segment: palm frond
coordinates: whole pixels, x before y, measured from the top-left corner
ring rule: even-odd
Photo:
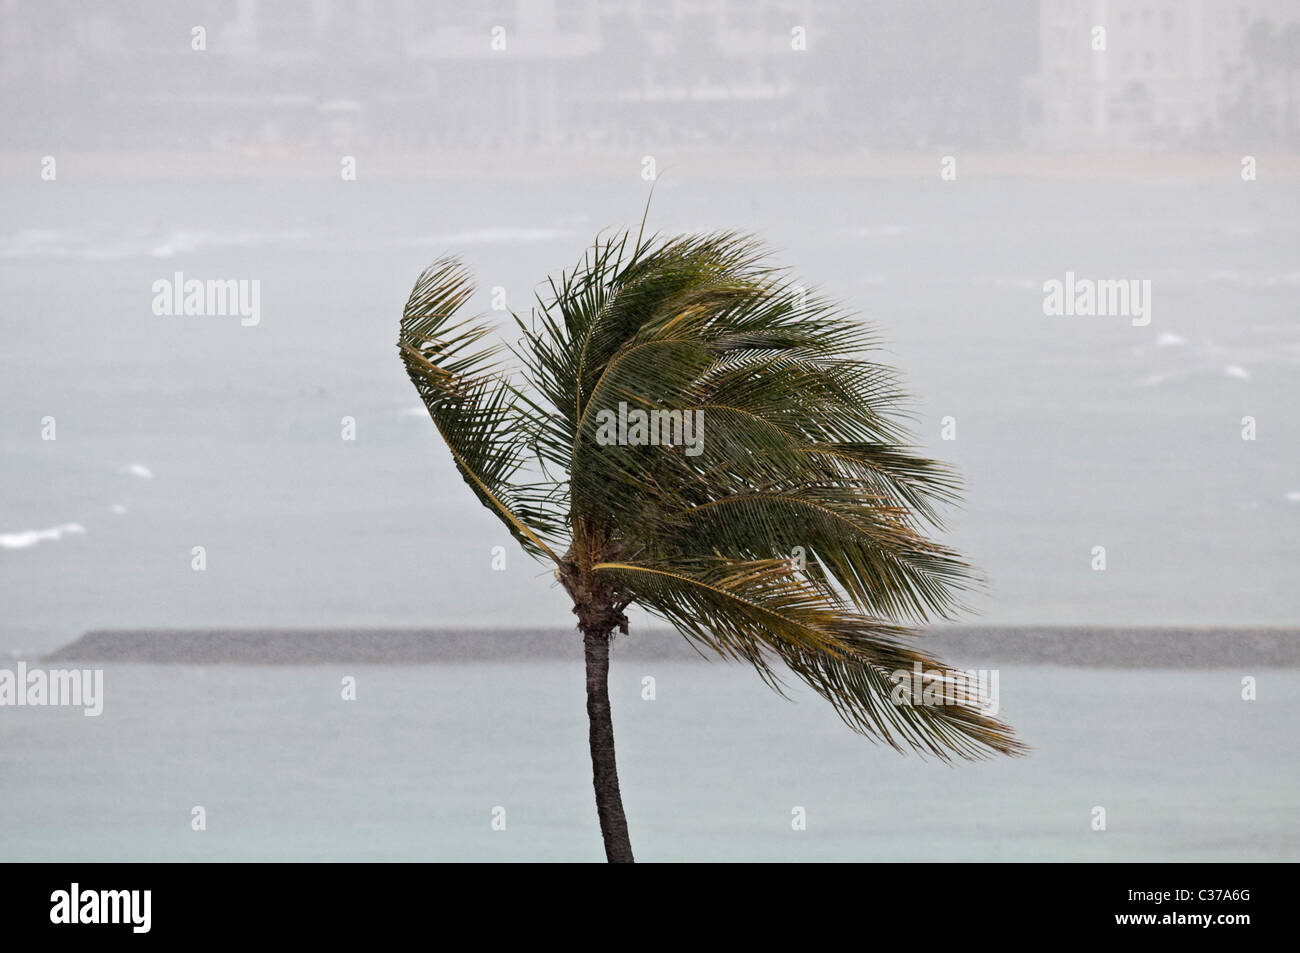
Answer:
[[[668,622],[693,641],[724,656],[750,663],[769,685],[784,695],[777,662],[830,702],[843,721],[858,732],[902,751],[904,744],[947,760],[953,755],[975,759],[994,753],[1017,755],[1025,751],[1009,727],[981,709],[983,700],[967,689],[962,675],[908,644],[914,637],[907,628],[869,617],[835,604],[797,575],[786,560],[698,560],[685,565],[614,562],[596,564],[594,571],[612,580],[627,597]],[[955,687],[936,705],[916,696],[910,677],[917,668]]]
[[[461,265],[444,259],[420,276],[404,315],[401,348],[406,366],[465,479],[530,551],[551,556],[569,593],[607,601],[611,621],[632,601],[669,621],[700,648],[752,664],[767,683],[782,691],[780,672],[787,669],[828,700],[852,728],[888,743],[945,757],[1024,752],[1010,730],[968,697],[937,707],[911,697],[897,704],[892,672],[919,664],[942,675],[950,670],[915,647],[908,625],[953,616],[978,579],[957,553],[929,537],[961,489],[953,470],[910,449],[903,392],[896,372],[870,358],[876,339],[859,318],[765,263],[762,246],[742,234],[718,233],[673,239],[600,236],[574,268],[551,280],[528,318],[516,316],[518,377],[503,372],[481,322],[452,320],[471,292]],[[620,407],[704,422],[702,438],[689,454],[674,441],[636,445],[598,440],[601,415]],[[797,546],[807,555],[799,566],[789,559]]]
[[[496,358],[501,346],[480,343],[492,330],[474,319],[455,321],[456,314],[473,293],[472,281],[458,260],[441,259],[424,271],[414,285],[402,317],[398,348],[408,373],[440,434],[448,445],[459,472],[485,506],[493,510],[527,551],[559,559],[542,537],[550,528],[542,513],[515,500],[518,491],[511,481],[519,474],[527,449],[517,425],[519,414],[513,388],[502,378]],[[530,526],[526,516],[530,514],[537,525]]]

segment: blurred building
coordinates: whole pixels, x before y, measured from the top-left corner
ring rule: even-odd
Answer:
[[[1037,67],[1035,0],[593,0],[193,0],[139,0],[116,5],[84,0],[0,0],[0,89],[11,145],[163,148],[464,147],[651,148],[669,144],[784,143],[802,148],[918,148],[940,140],[967,147],[1019,144],[1022,78]],[[203,27],[203,50],[194,49],[193,30]]]
[[[1042,70],[1027,83],[1026,110],[1027,141],[1032,145],[1061,150],[1227,143],[1244,135],[1287,138],[1296,132],[1294,93],[1300,69],[1300,7],[1296,0],[1042,0],[1039,19]]]

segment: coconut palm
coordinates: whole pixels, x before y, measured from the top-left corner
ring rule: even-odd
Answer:
[[[784,695],[790,674],[826,699],[850,728],[901,751],[913,749],[945,760],[1024,752],[1009,727],[988,715],[973,691],[949,690],[942,705],[893,674],[921,669],[946,678],[954,673],[915,646],[911,625],[953,616],[974,578],[957,553],[926,537],[959,489],[951,470],[908,449],[895,373],[867,358],[874,339],[854,316],[763,263],[763,251],[751,238],[731,233],[663,239],[623,233],[597,239],[574,269],[547,283],[527,321],[515,316],[517,342],[490,344],[486,321],[460,315],[474,288],[458,260],[440,259],[419,276],[405,308],[398,345],[405,367],[465,481],[529,554],[548,563],[572,601],[585,649],[589,738],[598,816],[609,861],[633,860],[617,773],[608,684],[609,648],[615,632],[628,633],[627,608],[633,603],[668,622],[699,649],[750,664],[767,684]],[[663,412],[664,438],[657,445],[611,442],[599,432],[619,405],[630,419],[634,410]],[[704,419],[694,447],[675,439],[673,411]]]

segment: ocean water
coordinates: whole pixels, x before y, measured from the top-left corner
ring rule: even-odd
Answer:
[[[611,682],[620,775],[635,850],[640,860],[877,861],[1294,861],[1300,858],[1300,828],[1293,797],[1300,784],[1300,670],[1257,670],[1258,701],[1242,702],[1237,670],[1125,671],[1036,666],[1001,668],[1001,711],[1035,748],[1030,758],[946,765],[872,745],[843,726],[825,704],[805,691],[784,702],[745,670],[719,663],[614,660]],[[0,861],[323,860],[603,860],[590,780],[581,660],[397,666],[108,666],[104,713],[92,719],[73,709],[13,708],[0,712]],[[357,700],[341,700],[341,678],[357,679]],[[206,810],[207,830],[190,829],[195,805]],[[1094,807],[1106,808],[1106,831],[1091,830]],[[641,699],[645,675],[655,677],[656,700]],[[806,810],[807,830],[791,829],[796,806]],[[492,830],[493,810],[505,808],[506,830]]]
[[[0,657],[35,658],[95,628],[573,626],[563,594],[470,496],[418,404],[395,353],[398,316],[416,274],[439,255],[458,251],[480,279],[479,308],[497,286],[522,313],[542,278],[574,263],[599,229],[638,223],[647,191],[632,160],[626,179],[527,181],[115,178],[61,158],[59,180],[0,183]],[[1300,619],[1300,267],[1300,191],[1286,178],[1241,183],[1233,160],[1220,180],[992,178],[752,178],[679,167],[659,180],[649,225],[666,232],[739,228],[762,236],[779,264],[863,313],[908,384],[918,444],[962,469],[968,490],[949,537],[988,579],[970,620],[984,624],[1294,626]],[[1297,860],[1300,678],[1295,669],[1137,670],[1004,666],[1004,714],[1036,749],[1029,759],[949,767],[875,747],[848,731],[817,698],[783,703],[747,672],[686,662],[622,660],[612,682],[623,787],[636,851],[642,859],[881,860]],[[601,859],[588,767],[581,661],[388,666],[108,666],[104,716],[54,709],[0,709],[0,859]],[[1042,285],[1066,275],[1152,280],[1152,322],[1043,315]],[[153,315],[152,283],[180,272],[189,278],[260,280],[261,321]],[[1240,701],[1241,675],[1259,678],[1259,701]],[[345,673],[360,680],[355,703],[338,697]],[[657,701],[640,700],[641,675],[657,676]],[[207,808],[208,830],[190,831],[192,806]],[[1108,830],[1090,830],[1093,807],[1107,808]],[[790,830],[794,806],[807,809],[807,831]],[[490,829],[494,806],[507,808],[507,830]],[[1096,545],[1107,547],[1106,572],[1091,568]],[[1240,439],[1244,416],[1256,420],[1257,440]],[[342,418],[355,419],[357,440],[341,440]],[[192,570],[193,547],[206,548],[206,570]],[[46,417],[57,421],[57,440],[41,440]],[[493,546],[506,547],[506,569],[493,568]],[[939,438],[949,416],[957,439]]]
[[[460,252],[481,283],[475,305],[487,311],[494,286],[522,313],[543,277],[573,265],[599,229],[639,222],[647,188],[637,176],[547,182],[488,180],[157,179],[98,176],[91,160],[62,167],[57,183],[5,181],[0,229],[0,603],[0,650],[43,652],[98,627],[570,624],[568,606],[542,567],[528,561],[456,476],[395,355],[398,316],[416,274],[440,254]],[[974,603],[984,624],[1294,625],[1300,618],[1300,416],[1300,192],[1288,178],[1241,183],[1234,160],[1221,179],[874,178],[733,177],[721,159],[714,170],[670,169],[656,188],[649,226],[667,232],[735,228],[761,235],[777,263],[862,312],[910,389],[917,442],[964,472],[967,505],[950,516],[951,537],[989,581]],[[261,281],[261,323],[245,328],[235,318],[154,316],[152,282],[184,276]],[[1066,275],[1151,280],[1151,319],[1044,316],[1042,284]],[[1092,571],[1092,548],[1107,547],[1107,571]],[[206,547],[207,571],[191,570],[193,546]],[[1256,419],[1257,440],[1240,439],[1244,416]],[[507,547],[506,570],[493,570],[493,546]],[[57,421],[57,441],[41,440],[44,418]],[[355,420],[357,440],[341,440],[343,417]],[[955,420],[956,440],[940,439],[945,417]]]

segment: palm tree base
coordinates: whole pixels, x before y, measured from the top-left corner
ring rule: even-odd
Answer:
[[[589,721],[589,737],[597,810],[608,862],[613,863],[630,863],[634,861],[617,775],[612,718],[608,689],[609,647],[612,630],[593,627],[583,631],[586,669],[587,709]]]

